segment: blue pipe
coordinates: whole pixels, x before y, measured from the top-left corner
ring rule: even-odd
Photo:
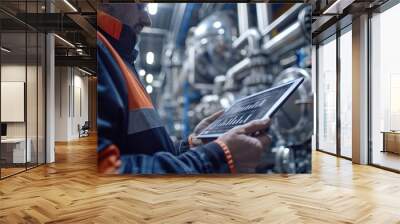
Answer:
[[[186,38],[188,31],[190,28],[192,20],[191,18],[194,11],[199,9],[201,7],[202,3],[187,3],[187,6],[184,13],[181,26],[178,33],[176,40],[176,46],[180,47],[184,46]]]

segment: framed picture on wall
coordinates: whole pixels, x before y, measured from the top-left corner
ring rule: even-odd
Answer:
[[[25,110],[24,106],[25,100],[25,82],[19,82],[15,81],[15,82],[2,81],[1,84],[1,122],[24,122],[24,118]]]

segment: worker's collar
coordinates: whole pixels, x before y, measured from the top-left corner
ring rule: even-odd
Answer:
[[[133,64],[138,54],[138,50],[135,50],[135,46],[137,42],[137,36],[135,32],[128,26],[124,24],[116,18],[104,12],[99,10],[97,16],[97,24],[99,31],[101,31],[121,56],[121,57],[129,63]]]

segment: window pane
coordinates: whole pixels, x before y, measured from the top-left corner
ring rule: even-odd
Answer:
[[[319,99],[318,108],[318,145],[319,149],[327,152],[336,153],[336,41],[335,39],[323,45],[320,45],[318,49],[318,101]]]
[[[352,34],[351,30],[341,35],[340,40],[340,70],[341,68],[340,77],[340,109],[341,131],[341,148],[341,155],[351,158],[352,156]]]
[[[372,138],[372,163],[398,170],[400,170],[400,132],[399,106],[400,86],[400,70],[398,52],[400,52],[400,45],[398,41],[400,38],[400,34],[396,28],[400,19],[400,3],[392,8],[380,14],[374,15],[371,20],[372,35],[371,39],[372,43],[372,70],[371,85],[372,89],[371,104],[371,116],[372,124],[371,128]],[[386,140],[382,132],[386,132]]]

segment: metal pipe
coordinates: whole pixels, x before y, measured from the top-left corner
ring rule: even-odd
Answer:
[[[301,23],[298,21],[293,24],[273,38],[263,45],[263,52],[268,53],[276,53],[277,49],[282,48],[287,44],[300,38],[301,40],[302,36],[304,36]]]
[[[245,58],[233,66],[227,71],[226,76],[226,80],[235,80],[235,76],[241,72],[249,68],[251,63],[251,59],[247,57]]]
[[[270,22],[270,17],[269,4],[261,3],[256,3],[257,22],[258,28],[259,30],[263,30],[268,26],[271,21]]]
[[[298,20],[280,33],[271,39],[262,46],[262,52],[269,54],[278,55],[286,52],[290,50],[298,47],[305,43],[309,36],[307,33],[307,27],[305,19],[306,13],[304,12],[297,13],[303,8],[302,4],[296,4],[284,14],[284,17],[280,16],[277,20],[294,16],[298,17]],[[254,60],[248,57],[247,57],[229,69],[226,74],[226,78],[227,82],[231,82],[238,79],[237,75],[250,68],[254,65]],[[254,49],[258,50],[257,45],[259,41],[253,41],[262,37],[258,35],[253,31],[249,30],[248,32],[244,33],[233,43],[233,47],[236,48],[240,46],[245,40],[249,40],[249,46],[253,46],[249,49]],[[276,27],[282,24],[279,22],[274,21],[276,22],[267,27]],[[226,84],[229,86],[229,83]]]
[[[238,18],[238,22],[239,34],[241,35],[247,31],[249,27],[248,12],[248,10],[247,3],[237,3]]]
[[[181,26],[184,14],[186,9],[187,3],[181,3],[183,4],[179,4],[175,5],[174,9],[174,13],[171,20],[170,27],[174,27],[173,28],[171,39],[173,40],[176,40],[176,36],[178,33]]]
[[[265,36],[271,32],[275,29],[291,19],[297,17],[298,13],[304,6],[305,5],[301,3],[297,3],[288,10],[278,18],[276,19],[262,31],[261,32],[261,36]]]
[[[267,28],[271,21],[270,16],[271,12],[270,9],[271,9],[269,4],[261,3],[256,3],[256,7],[257,19],[258,30],[263,30],[266,28]],[[269,40],[269,35],[267,35],[263,38],[265,42]]]
[[[311,39],[309,30],[311,29],[309,22],[310,8],[304,8],[298,15],[298,20],[280,33],[264,44],[262,48],[264,53],[278,55],[300,46],[303,44],[307,43],[307,41]]]
[[[237,38],[233,43],[232,45],[234,49],[238,48],[247,40],[249,47],[250,52],[254,52],[258,50],[260,47],[259,41],[261,36],[260,35],[257,29],[256,29],[253,28],[248,30]]]

